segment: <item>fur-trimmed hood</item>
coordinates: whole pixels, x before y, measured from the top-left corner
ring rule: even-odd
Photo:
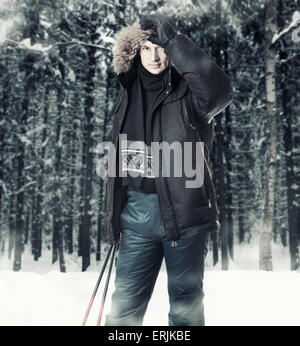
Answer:
[[[143,31],[139,25],[132,25],[123,28],[115,37],[115,42],[113,48],[113,64],[115,73],[118,75],[121,73],[129,71],[140,46],[141,42],[147,40],[152,34],[152,30]]]

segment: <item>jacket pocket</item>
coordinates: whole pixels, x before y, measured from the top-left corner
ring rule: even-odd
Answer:
[[[189,114],[187,108],[185,100],[183,103],[183,119],[186,127],[195,130],[196,128],[192,122],[191,122]]]

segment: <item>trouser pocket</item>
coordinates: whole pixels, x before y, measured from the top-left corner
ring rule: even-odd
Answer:
[[[120,215],[120,223],[122,231],[129,229],[138,233],[142,236],[147,237],[164,238],[165,232],[162,220],[157,194],[146,194],[138,190],[127,190],[128,198],[127,202],[122,211]]]

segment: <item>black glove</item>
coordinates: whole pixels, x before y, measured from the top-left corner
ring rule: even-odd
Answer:
[[[177,33],[176,24],[172,18],[161,14],[154,15],[149,15],[141,17],[140,23],[141,29],[145,31],[150,29],[153,33],[148,40],[154,44],[156,44],[163,48],[165,48],[169,41],[175,37]]]

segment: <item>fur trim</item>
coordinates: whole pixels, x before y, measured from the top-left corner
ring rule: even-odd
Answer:
[[[115,73],[118,74],[129,71],[133,60],[137,53],[139,48],[142,41],[147,40],[151,35],[153,31],[149,30],[145,31],[141,30],[140,26],[135,26],[131,25],[122,29],[115,37],[115,42],[113,48],[113,64]]]

